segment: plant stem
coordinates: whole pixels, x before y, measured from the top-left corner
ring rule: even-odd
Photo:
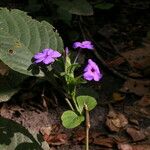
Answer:
[[[79,49],[77,55],[76,56],[73,64],[75,64],[76,63],[79,56],[81,52],[81,49]]]
[[[75,95],[72,95],[72,99],[74,104],[77,111],[79,112],[79,108],[77,103],[76,100]]]
[[[72,110],[74,111],[74,109],[71,103],[68,98],[65,98],[66,101]]]
[[[90,122],[90,118],[88,108],[86,104],[84,104],[85,111],[86,121],[86,142],[85,140],[86,144],[85,147],[86,145],[85,150],[89,150],[89,136]]]

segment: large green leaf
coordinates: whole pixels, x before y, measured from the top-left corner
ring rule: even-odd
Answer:
[[[72,1],[66,0],[55,0],[57,1],[48,0],[55,4],[62,8],[62,9],[66,10],[70,13],[73,14],[86,16],[93,15],[93,10],[91,5],[85,0],[70,0]]]
[[[29,75],[32,75],[31,71],[28,70],[29,66],[32,64],[31,60],[34,54],[40,51],[45,48],[51,48],[55,50],[57,50],[61,52],[63,49],[63,43],[61,38],[57,32],[52,25],[45,21],[39,22],[35,20],[28,16],[25,12],[18,10],[15,9],[10,11],[9,10],[4,8],[5,9],[0,9],[0,59],[12,69],[18,72]],[[41,77],[44,74],[40,74]]]
[[[94,7],[99,9],[106,10],[110,9],[115,5],[111,3],[107,3],[103,2],[105,3],[100,3],[95,5]]]
[[[62,115],[61,118],[63,126],[67,128],[74,128],[80,125],[84,120],[84,116],[80,115],[79,117],[74,111],[68,110],[69,111],[65,111]]]
[[[41,139],[42,139],[41,135],[40,135],[36,132],[30,132],[22,126],[19,124],[13,121],[0,117],[0,150],[49,150],[49,147],[47,143],[42,141]]]
[[[77,97],[77,101],[79,108],[81,114],[84,108],[85,103],[86,104],[88,108],[89,112],[90,111],[95,108],[95,107],[97,104],[97,103],[94,97],[88,96],[79,96]]]
[[[20,84],[27,76],[19,73],[12,70],[9,70],[9,71],[8,75],[7,75],[4,76],[0,75],[0,102],[8,101],[11,97],[13,95],[18,91],[18,88]]]

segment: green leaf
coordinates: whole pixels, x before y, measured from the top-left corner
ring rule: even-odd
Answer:
[[[64,21],[66,24],[71,25],[72,14],[71,14],[66,10],[61,7],[60,6],[57,10],[58,16],[59,14],[58,18]]]
[[[109,3],[101,3],[94,6],[94,7],[99,9],[106,10],[110,9],[115,6],[113,5],[115,4]]]
[[[73,1],[65,0],[59,0],[55,1],[51,1],[50,4],[51,2],[53,3],[64,9],[70,13],[73,14],[86,16],[93,15],[93,10],[91,5],[85,0],[71,0]]]
[[[0,74],[0,102],[8,101],[11,97],[12,96],[18,91],[18,88],[20,84],[27,76],[24,75],[19,73],[12,70],[9,70],[9,74],[5,76],[1,76]]]
[[[38,134],[38,133],[31,131],[33,132],[30,132],[22,126],[19,124],[15,122],[8,119],[2,118],[1,116],[0,121],[0,150],[49,150],[49,147],[47,143],[40,140],[41,139],[42,139],[41,135]]]
[[[89,112],[90,111],[95,108],[95,107],[97,104],[96,99],[90,96],[79,96],[75,99],[77,99],[77,101],[79,108],[81,114],[84,108],[84,104],[86,104],[88,108]]]
[[[40,51],[45,48],[51,48],[58,51],[62,52],[63,48],[63,43],[61,38],[57,32],[52,25],[45,21],[40,22],[35,20],[30,17],[24,12],[16,9],[10,11],[6,8],[2,9],[1,7],[0,12],[0,59],[12,69],[18,72],[29,75],[32,75],[32,72],[28,69],[32,63],[31,60],[33,58],[34,54]],[[45,74],[40,73],[39,76],[43,76]]]
[[[69,110],[67,111],[66,111],[62,114],[61,118],[63,126],[67,128],[74,128],[80,125],[84,120],[84,116],[79,116],[74,112],[70,110]]]
[[[99,94],[91,87],[79,87],[77,90],[77,95],[79,96],[83,95],[83,96],[87,95],[95,98],[96,99],[100,98],[99,97]]]

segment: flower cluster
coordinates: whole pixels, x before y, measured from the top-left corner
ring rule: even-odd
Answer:
[[[99,68],[95,62],[90,59],[88,61],[88,65],[85,67],[83,75],[84,79],[89,81],[94,80],[94,81],[98,81],[102,78],[102,74],[100,72]],[[94,49],[94,47],[91,42],[92,41],[85,41],[81,42],[76,42],[73,44],[73,48],[87,49],[92,50]]]
[[[44,49],[42,52],[40,52],[34,55],[35,62],[36,64],[40,63],[49,64],[53,63],[57,58],[61,57],[61,53],[59,53],[59,52],[49,48]],[[88,63],[84,70],[83,77],[85,80],[92,81],[90,80],[99,81],[102,77],[102,75],[97,64],[93,61],[90,59],[89,58]],[[73,48],[89,49],[92,50],[94,49],[94,47],[90,41],[84,41],[82,42],[76,42],[73,44]],[[67,55],[69,51],[67,47],[65,50],[65,51]]]
[[[43,51],[38,53],[34,55],[35,63],[41,63],[41,62],[45,64],[50,64],[54,62],[58,57],[61,57],[61,54],[57,51],[47,48],[48,49],[44,49]]]

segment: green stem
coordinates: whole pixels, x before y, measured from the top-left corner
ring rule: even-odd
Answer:
[[[65,98],[66,101],[72,110],[74,111],[74,109],[71,103],[68,98]]]
[[[79,56],[81,52],[81,49],[79,49],[77,54],[73,63],[74,65],[76,63]]]
[[[77,111],[79,112],[79,108],[75,98],[73,98],[73,101]]]

